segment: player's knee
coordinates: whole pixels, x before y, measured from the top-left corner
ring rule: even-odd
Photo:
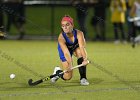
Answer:
[[[72,73],[65,73],[63,77],[64,77],[65,80],[70,80],[72,77]]]
[[[68,80],[69,80],[73,77],[70,76],[68,76],[63,79]]]

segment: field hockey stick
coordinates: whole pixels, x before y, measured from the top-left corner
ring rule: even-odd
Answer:
[[[74,67],[72,67],[72,68],[68,70],[64,70],[63,72],[59,73],[59,75],[57,74],[51,75],[38,80],[34,82],[32,81],[34,80],[30,79],[28,81],[29,86],[34,86],[44,82],[45,81],[49,80],[54,77],[57,76],[61,75],[61,74],[65,73],[70,70],[72,70],[78,68],[85,65],[81,64],[79,65],[78,65]],[[88,63],[90,63],[89,60]]]

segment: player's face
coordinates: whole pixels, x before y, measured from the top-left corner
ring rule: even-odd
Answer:
[[[71,33],[73,29],[73,25],[69,22],[67,21],[63,21],[61,24],[61,26],[64,32],[67,33]]]

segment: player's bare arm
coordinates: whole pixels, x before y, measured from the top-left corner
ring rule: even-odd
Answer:
[[[69,65],[69,67],[72,67],[72,59],[67,47],[65,43],[65,39],[63,37],[61,33],[58,38],[58,41],[64,54],[67,61]]]
[[[88,61],[87,57],[87,53],[85,48],[86,46],[85,38],[84,37],[83,32],[82,32],[78,30],[77,32],[77,36],[80,50],[83,58],[84,59],[83,63],[85,64],[86,62],[88,65],[87,61],[88,63],[87,59]]]

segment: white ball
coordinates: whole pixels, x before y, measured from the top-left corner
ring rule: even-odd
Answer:
[[[12,79],[16,78],[15,77],[15,74],[11,74],[10,77]]]

